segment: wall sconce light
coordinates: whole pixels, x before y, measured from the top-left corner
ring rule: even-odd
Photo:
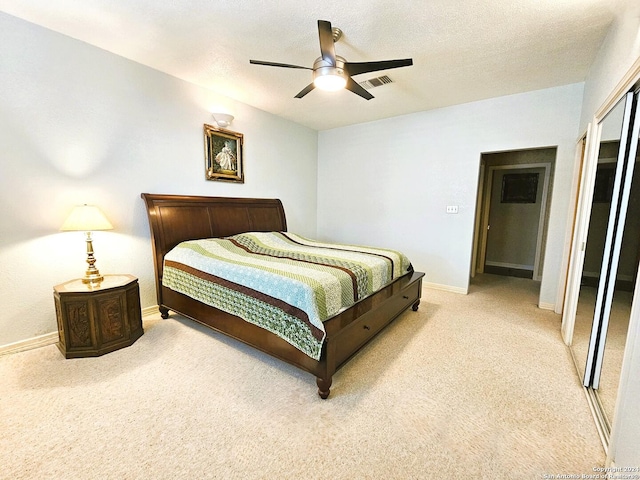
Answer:
[[[96,206],[86,205],[75,206],[60,229],[63,231],[86,231],[87,264],[89,265],[82,280],[83,283],[98,283],[102,281],[103,277],[95,266],[94,250],[92,244],[91,231],[113,229],[113,226],[100,210]]]
[[[234,116],[226,113],[212,113],[212,115],[216,124],[221,128],[225,128],[229,126],[232,122],[234,120]]]

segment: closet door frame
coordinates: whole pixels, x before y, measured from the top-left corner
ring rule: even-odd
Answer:
[[[613,193],[607,226],[606,238],[595,309],[583,382],[584,387],[598,388],[609,321],[624,229],[637,148],[639,126],[637,92],[628,92],[625,96],[625,100],[623,122],[618,153]]]
[[[602,133],[602,126],[597,122],[588,125],[582,163],[582,172],[579,184],[578,200],[569,267],[569,272],[563,310],[561,332],[566,345],[572,346],[574,329],[586,249],[588,231],[592,208],[592,200],[594,192],[597,168],[599,147]]]
[[[577,150],[584,148],[584,152],[577,152],[575,165],[577,189],[577,205],[574,212],[573,207],[569,218],[574,217],[574,223],[573,236],[569,253],[568,268],[562,313],[561,334],[566,345],[572,345],[576,314],[589,224],[591,216],[591,210],[602,130],[602,122],[607,115],[635,86],[640,85],[640,58],[596,113],[577,143]],[[584,146],[581,145],[584,138]]]
[[[638,58],[598,109],[578,139],[578,148],[584,148],[583,161],[579,161],[581,151],[576,153],[574,185],[577,185],[576,203],[571,206],[570,218],[575,213],[575,223],[567,261],[567,276],[562,315],[562,336],[566,345],[570,346],[572,342],[579,289],[584,260],[583,242],[585,242],[585,232],[589,225],[597,162],[601,134],[600,123],[604,118],[629,91],[640,85],[640,58]],[[629,436],[628,419],[639,410],[628,402],[629,396],[635,398],[637,390],[637,365],[640,365],[640,333],[627,336],[614,415],[609,435],[603,436],[594,410],[593,397],[586,396],[588,401],[601,437],[607,456],[605,466],[615,463],[618,449],[623,448],[627,454]],[[640,332],[640,275],[636,279],[634,299],[631,310],[629,332]],[[584,147],[579,144],[585,138]]]

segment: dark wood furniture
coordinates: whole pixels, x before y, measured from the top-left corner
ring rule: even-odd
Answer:
[[[54,287],[54,296],[59,334],[58,348],[66,358],[90,357],[99,356],[133,344],[143,334],[138,279],[130,275],[105,275],[103,281],[98,284],[83,283],[81,279],[70,281]]]
[[[150,227],[156,276],[157,298],[162,318],[167,318],[170,310],[192,319],[315,375],[320,398],[329,397],[333,374],[361,348],[387,325],[411,306],[415,312],[420,302],[423,272],[411,272],[346,310],[324,322],[326,336],[320,361],[316,361],[277,336],[255,325],[162,286],[163,261],[165,254],[180,242],[195,239],[221,237],[252,231],[287,231],[285,214],[280,199],[262,199],[141,194],[146,204]]]

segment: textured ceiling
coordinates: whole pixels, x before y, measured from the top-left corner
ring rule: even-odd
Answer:
[[[583,81],[619,5],[627,0],[297,0],[55,0],[0,0],[0,10],[88,43],[317,130],[321,130],[477,100]],[[385,71],[394,83],[369,90],[377,98],[367,101],[347,91],[331,93],[314,90],[301,100],[293,97],[311,81],[311,71],[249,65],[249,58],[308,66],[320,55],[316,20],[327,20],[344,31],[344,36],[336,45],[336,53],[353,62],[413,57],[414,66]],[[375,73],[354,77],[359,82],[380,75]]]

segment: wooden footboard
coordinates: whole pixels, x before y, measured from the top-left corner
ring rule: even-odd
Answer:
[[[328,398],[333,374],[389,324],[410,307],[416,312],[420,303],[423,273],[414,272],[403,277],[324,323],[327,335],[323,352],[325,371],[317,375],[318,394],[323,398]]]

